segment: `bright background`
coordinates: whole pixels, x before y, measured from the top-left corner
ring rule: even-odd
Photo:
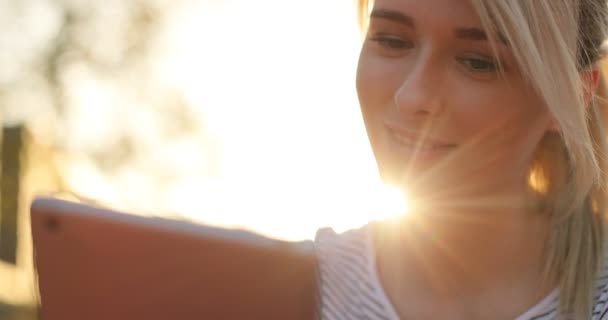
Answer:
[[[224,227],[242,227],[275,237],[292,240],[312,238],[318,227],[331,226],[339,231],[358,226],[370,220],[397,213],[401,203],[379,182],[358,108],[354,80],[360,38],[354,0],[192,0],[95,0],[0,0],[0,86],[6,88],[0,95],[1,116],[5,125],[25,124],[36,143],[53,151],[41,160],[53,164],[59,177],[58,190],[72,192],[116,208],[134,212],[166,215]]]

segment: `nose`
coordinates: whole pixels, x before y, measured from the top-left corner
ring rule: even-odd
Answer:
[[[437,63],[435,63],[431,57],[420,54],[404,74],[400,85],[394,95],[394,103],[400,115],[409,116],[415,115],[424,116],[429,116],[438,114],[442,109],[441,85],[442,81],[442,73]]]

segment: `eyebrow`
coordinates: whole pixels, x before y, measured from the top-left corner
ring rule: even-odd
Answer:
[[[485,31],[481,29],[473,27],[468,28],[458,28],[454,30],[454,34],[456,38],[461,39],[479,41],[488,41],[488,37]],[[508,42],[506,38],[502,33],[498,33],[497,38],[500,43],[504,45],[508,45]]]
[[[383,19],[398,23],[415,29],[415,24],[413,18],[397,11],[382,9],[374,9],[369,17]]]
[[[397,11],[385,9],[374,9],[370,15],[371,18],[377,18],[387,20],[401,24],[411,28],[415,30],[415,21],[413,17],[407,15]],[[454,28],[454,36],[459,39],[478,41],[488,41],[488,35],[483,29],[473,27]],[[505,35],[499,33],[497,38],[501,44],[508,45]]]
[[[488,39],[486,32],[478,28],[458,28],[454,30],[454,34],[456,38],[469,40],[482,41],[487,41]]]

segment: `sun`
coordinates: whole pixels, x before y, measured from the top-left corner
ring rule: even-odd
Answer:
[[[382,189],[379,196],[378,203],[378,207],[381,213],[375,218],[380,219],[392,219],[401,217],[406,214],[410,213],[412,205],[411,201],[405,192],[399,188],[391,185],[383,185]]]

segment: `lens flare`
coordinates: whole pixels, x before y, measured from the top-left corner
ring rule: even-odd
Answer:
[[[383,185],[380,193],[378,197],[378,207],[381,212],[377,218],[382,219],[393,219],[401,217],[409,212],[410,212],[412,204],[409,198],[405,192],[401,189],[397,187],[390,185]]]

